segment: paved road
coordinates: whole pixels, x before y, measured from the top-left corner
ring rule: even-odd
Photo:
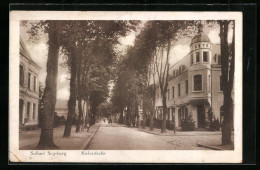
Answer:
[[[197,142],[200,140],[205,140],[200,136],[196,137],[192,136],[160,136],[140,131],[136,129],[126,127],[118,125],[110,125],[103,123],[100,127],[87,149],[90,150],[187,150],[204,150],[207,148],[197,147]],[[208,138],[207,136],[203,138]]]

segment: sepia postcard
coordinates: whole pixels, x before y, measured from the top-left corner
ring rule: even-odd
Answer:
[[[82,163],[242,163],[242,34],[242,12],[161,12],[71,11],[11,11],[10,15],[9,74],[10,81],[9,102],[9,162],[59,162]]]

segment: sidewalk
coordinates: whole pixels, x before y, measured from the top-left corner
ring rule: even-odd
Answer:
[[[180,131],[176,131],[175,135],[173,130],[166,130],[166,132],[165,133],[161,133],[161,129],[155,128],[151,132],[148,126],[144,129],[141,128],[143,127],[135,128],[137,127],[132,127],[124,126],[126,127],[134,129],[148,133],[160,136],[174,136],[172,137],[178,136],[182,137],[189,136],[200,137],[204,139],[206,136],[206,138],[211,136],[214,138],[210,138],[203,140],[199,140],[201,141],[197,142],[197,146],[211,149],[216,150],[234,150],[234,144],[228,145],[221,145],[221,131]],[[234,132],[232,132],[232,141],[234,141]],[[214,136],[216,137],[213,137]]]
[[[204,136],[215,135],[221,135],[221,131],[195,131],[197,130],[193,131],[181,131],[177,130],[174,135],[174,131],[172,130],[167,130],[167,128],[165,133],[161,133],[161,129],[155,128],[154,127],[153,131],[150,131],[149,127],[145,127],[145,129],[142,129],[142,127],[137,128],[135,127],[131,127],[131,128],[148,133],[161,136],[202,136],[206,135]]]
[[[54,128],[54,142],[59,148],[59,150],[83,150],[90,141],[91,139],[95,134],[99,128],[100,127],[100,123],[96,123],[96,124],[91,126],[89,132],[85,129],[82,131],[78,133],[75,132],[76,126],[72,126],[71,132],[71,136],[67,138],[63,138],[63,136],[65,125]],[[36,149],[36,147],[39,141],[40,135],[40,130],[33,130],[31,131],[21,131],[19,134],[19,146],[21,150],[32,150]]]

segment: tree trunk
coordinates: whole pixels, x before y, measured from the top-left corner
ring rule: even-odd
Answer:
[[[76,66],[77,68],[76,59],[73,57],[76,57],[76,49],[74,49],[71,58],[71,70],[70,87],[70,95],[68,103],[68,115],[66,123],[63,137],[69,137],[71,133],[71,131],[74,115],[75,117],[76,96],[76,73],[77,71]]]
[[[83,112],[82,109],[82,99],[81,95],[83,88],[82,90],[81,83],[81,57],[80,55],[78,59],[77,70],[77,83],[78,89],[77,87],[78,93],[78,119],[77,121],[76,132],[80,132],[82,123]]]
[[[57,84],[58,64],[59,42],[59,22],[55,21],[56,22],[53,21],[49,22],[49,47],[47,65],[47,74],[45,87],[43,99],[43,112],[42,116],[41,133],[39,142],[37,146],[37,149],[55,149],[58,147],[54,144],[53,137],[54,116],[56,101]]]
[[[232,124],[231,119],[233,103],[231,95],[233,85],[233,75],[230,76],[229,74],[234,74],[234,72],[229,72],[229,68],[230,64],[229,59],[230,54],[228,44],[228,28],[230,21],[221,21],[219,22],[220,26],[220,30],[221,50],[221,67],[222,77],[223,87],[224,101],[223,105],[224,111],[224,118],[222,126],[222,145],[232,144],[231,135],[231,128]],[[228,79],[228,76],[232,77],[231,79]],[[233,64],[232,62],[231,65]]]
[[[78,106],[79,113],[77,123],[76,132],[80,132],[82,123],[82,119],[83,115],[82,108],[81,99],[79,99]]]
[[[154,115],[152,114],[150,118],[150,130],[152,131],[154,128]]]
[[[126,124],[127,124],[127,126],[130,126],[131,125],[131,109],[130,109],[130,104],[127,106],[127,117],[126,117]],[[130,103],[130,102],[129,102]]]
[[[163,118],[161,128],[161,133],[165,133],[166,131],[166,116],[168,111],[166,103],[166,96],[164,92],[163,97]]]

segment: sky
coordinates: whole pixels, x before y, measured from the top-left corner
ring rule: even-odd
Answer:
[[[46,72],[46,67],[48,51],[47,41],[46,38],[41,38],[38,43],[33,43],[29,40],[29,36],[27,32],[29,28],[25,26],[20,26],[20,34],[29,52],[32,59],[42,68],[39,73],[39,78],[40,84],[45,85],[45,81],[47,73]],[[68,100],[69,96],[69,76],[68,71],[60,65],[65,61],[59,56],[59,64],[57,84],[57,100]],[[177,62],[185,56],[190,52],[190,48],[191,38],[184,38],[177,41],[174,46],[170,50],[170,59],[169,61],[171,65]],[[128,46],[133,46],[136,35],[140,32],[139,28],[137,32],[131,32],[125,37],[119,39],[120,44],[117,45],[117,49],[124,53]],[[204,26],[204,33],[208,35],[209,38],[213,44],[220,44],[219,31],[219,27],[214,25],[214,28]],[[232,32],[230,28],[230,30],[228,39],[230,43],[232,39]],[[140,28],[142,28],[145,22],[144,20],[140,25]]]

